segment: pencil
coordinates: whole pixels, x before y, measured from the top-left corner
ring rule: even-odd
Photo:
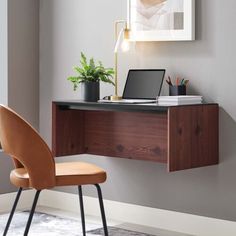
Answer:
[[[180,85],[179,84],[179,77],[177,77],[176,80],[176,86]]]

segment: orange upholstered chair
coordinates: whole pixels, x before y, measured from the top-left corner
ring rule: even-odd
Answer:
[[[103,223],[104,231],[105,235],[108,235],[106,220],[104,209],[101,189],[99,184],[106,181],[106,172],[100,168],[94,165],[82,162],[56,163],[48,146],[39,135],[35,129],[11,109],[4,106],[0,105],[0,140],[2,148],[13,160],[15,168],[11,171],[10,178],[11,182],[19,189],[11,212],[3,235],[7,234],[9,227],[22,191],[25,188],[32,188],[36,190],[36,193],[25,230],[24,235],[28,235],[29,230],[40,193],[43,189],[49,189],[58,186],[65,186],[74,185],[78,186],[81,214],[82,227],[84,236],[86,235],[85,224],[82,190],[82,185],[95,185],[97,189]]]

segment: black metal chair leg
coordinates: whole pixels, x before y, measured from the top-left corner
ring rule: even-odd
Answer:
[[[35,210],[38,200],[40,192],[42,191],[40,190],[38,190],[35,195],[35,196],[32,207],[30,213],[27,223],[24,234],[24,236],[27,236],[31,225],[32,220]]]
[[[15,199],[12,209],[7,222],[3,235],[4,236],[6,236],[12,220],[13,216],[15,212],[15,210],[17,206],[22,190],[22,188],[19,188],[18,192]]]
[[[103,201],[102,192],[100,187],[99,184],[95,184],[95,185],[97,189],[99,201],[101,213],[103,225],[104,231],[104,235],[107,236],[108,236],[108,230],[107,226],[105,213]]]
[[[78,186],[78,190],[79,196],[80,206],[81,218],[82,226],[83,236],[86,236],[86,229],[85,222],[84,207],[83,200],[82,187],[80,186]]]

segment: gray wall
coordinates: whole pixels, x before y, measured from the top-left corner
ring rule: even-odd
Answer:
[[[128,68],[166,68],[170,75],[182,76],[191,80],[191,93],[198,93],[203,95],[207,101],[217,102],[221,105],[220,116],[220,165],[172,173],[167,173],[165,165],[156,163],[86,155],[82,156],[58,158],[57,161],[72,160],[83,160],[97,164],[108,171],[108,181],[103,185],[104,197],[107,199],[146,206],[231,220],[236,220],[236,188],[235,184],[236,174],[236,106],[234,97],[236,84],[235,73],[236,34],[235,30],[236,10],[236,0],[227,0],[227,4],[219,0],[196,0],[197,40],[193,42],[167,42],[137,43],[135,52],[120,55],[119,76],[121,81],[120,92],[122,90]],[[113,48],[114,44],[113,31],[114,20],[126,17],[126,0],[49,0],[40,0],[40,41],[40,131],[49,144],[51,143],[51,100],[79,98],[79,92],[73,93],[71,84],[65,79],[72,73],[72,66],[79,63],[80,51],[103,61],[106,66],[113,66]],[[112,88],[102,84],[102,96],[112,94]],[[88,188],[87,195],[95,197],[93,188]],[[76,192],[74,188],[66,188],[62,191]]]
[[[9,0],[8,3],[8,81],[8,104],[27,119],[34,127],[38,128],[39,124],[39,0]]]
[[[37,130],[39,126],[39,0],[8,0],[8,79],[8,105],[15,110],[30,122]],[[3,193],[15,190],[9,181],[9,173],[12,168],[12,164],[9,158],[0,153],[0,193]]]

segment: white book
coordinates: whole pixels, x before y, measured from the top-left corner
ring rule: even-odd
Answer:
[[[187,105],[202,104],[203,99],[202,96],[160,96],[162,97],[158,97],[157,102],[158,100],[158,105],[165,106],[170,106]]]
[[[171,106],[186,105],[193,105],[202,104],[202,101],[180,101],[178,102],[158,102],[158,105],[163,106]]]
[[[186,101],[184,102],[191,101],[189,102],[194,101],[202,101],[202,96],[161,96],[157,98],[158,102],[177,102]]]

